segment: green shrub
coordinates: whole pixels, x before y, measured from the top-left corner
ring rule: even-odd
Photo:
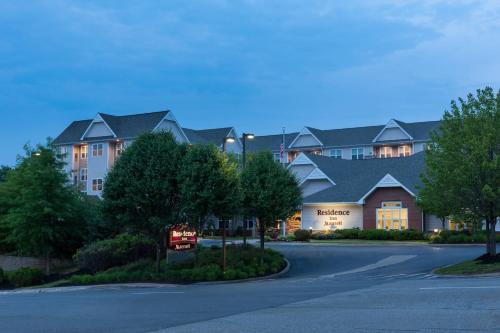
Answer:
[[[453,244],[476,243],[486,243],[487,239],[487,235],[484,231],[480,232],[472,233],[467,230],[459,231],[442,230],[437,234],[431,235],[430,239],[432,243],[445,244]]]
[[[359,228],[354,228],[350,229],[336,229],[334,232],[337,234],[341,235],[343,238],[348,239],[358,239],[360,230]]]
[[[123,265],[137,260],[143,258],[154,258],[154,242],[151,240],[141,235],[121,234],[114,238],[95,242],[88,245],[78,250],[74,257],[74,259],[80,269],[95,273],[111,267]]]
[[[26,267],[22,267],[14,271],[7,273],[7,279],[9,283],[15,287],[24,287],[36,285],[42,283],[44,279],[44,273],[39,269]]]
[[[294,234],[296,241],[309,241],[311,238],[311,232],[307,230],[301,229],[294,231]]]
[[[329,240],[342,239],[345,237],[340,233],[332,232],[326,231],[328,232],[316,232],[311,235],[311,238],[317,240]]]

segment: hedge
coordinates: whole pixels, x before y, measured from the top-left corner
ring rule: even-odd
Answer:
[[[74,257],[74,260],[80,269],[88,272],[95,273],[115,266],[119,266],[145,258],[154,258],[155,249],[155,245],[152,240],[144,236],[140,235],[120,234],[114,238],[95,242],[88,245],[78,250]]]
[[[319,240],[348,239],[380,240],[393,240],[398,241],[419,240],[423,240],[427,239],[425,234],[422,232],[410,229],[411,230],[393,230],[371,229],[367,229],[361,230],[357,228],[353,228],[351,229],[338,229],[332,232],[316,232],[311,235],[312,239]]]

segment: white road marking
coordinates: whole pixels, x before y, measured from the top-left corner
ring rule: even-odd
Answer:
[[[367,271],[396,264],[398,264],[416,257],[416,255],[393,255],[395,256],[390,256],[379,261],[375,263],[364,266],[354,269],[337,273],[326,275],[320,276],[320,278],[331,278],[343,275],[350,274],[358,273]]]
[[[158,294],[183,294],[186,292],[176,291],[152,291],[148,292],[134,292],[130,294],[137,295],[141,295]]]
[[[418,288],[421,290],[431,290],[450,289],[500,289],[500,286],[459,286],[455,287],[428,287]]]

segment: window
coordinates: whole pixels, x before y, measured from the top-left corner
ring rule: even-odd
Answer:
[[[411,155],[411,151],[410,146],[406,145],[404,146],[399,146],[398,150],[400,158],[401,157],[406,157]]]
[[[352,148],[352,159],[354,160],[359,159],[363,159],[363,148],[361,147],[357,147],[359,148]]]
[[[279,153],[274,153],[273,156],[274,161],[279,162],[281,162],[281,154]]]
[[[120,156],[122,154],[123,150],[123,142],[117,142],[115,148],[115,154],[116,156]]]
[[[82,168],[80,171],[80,181],[82,182],[86,182],[87,180],[87,170],[86,168]]]
[[[380,158],[388,158],[392,157],[392,147],[388,146],[385,146],[380,148]]]
[[[68,151],[68,150],[66,146],[62,146],[58,148],[58,152],[59,158],[65,159],[63,158],[65,158]]]
[[[92,156],[95,157],[101,157],[103,154],[103,144],[93,144],[92,147]]]
[[[84,145],[80,147],[80,158],[82,159],[86,159],[87,157],[87,147],[88,146]]]
[[[329,156],[336,159],[342,159],[342,149],[330,149]]]
[[[92,191],[102,191],[103,187],[103,179],[93,179],[92,182]]]
[[[79,157],[78,153],[74,153],[74,161],[77,162],[78,160],[78,155]]]
[[[382,202],[381,208],[376,209],[376,229],[395,230],[403,230],[408,229],[408,212],[407,208],[403,208],[401,201],[391,201],[387,202]]]

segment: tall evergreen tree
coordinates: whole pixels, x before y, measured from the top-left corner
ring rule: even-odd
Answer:
[[[431,136],[430,148],[426,152],[426,170],[422,177],[425,187],[420,191],[418,200],[421,206],[430,213],[436,213],[440,216],[447,214],[469,221],[485,221],[488,236],[487,253],[491,256],[496,256],[495,229],[500,211],[500,91],[495,94],[492,88],[488,87],[482,90],[478,90],[476,95],[469,94],[466,99],[459,98],[458,102],[452,101],[450,111],[446,111],[443,117],[439,131]]]

